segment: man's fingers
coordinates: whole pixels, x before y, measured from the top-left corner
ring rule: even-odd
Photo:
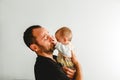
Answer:
[[[63,68],[66,73],[68,77],[72,79],[73,78],[76,71],[76,70],[71,69],[66,67],[63,67]]]

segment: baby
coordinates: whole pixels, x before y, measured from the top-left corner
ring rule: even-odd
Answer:
[[[67,27],[63,27],[59,29],[58,29],[55,34],[55,36],[57,40],[55,43],[55,48],[59,51],[57,59],[58,62],[62,64],[62,66],[64,66],[68,67],[72,69],[74,69],[74,65],[71,59],[72,58],[73,48],[71,44],[72,35],[72,31]]]

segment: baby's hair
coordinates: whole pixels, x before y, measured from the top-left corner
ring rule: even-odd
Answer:
[[[55,35],[59,33],[60,36],[63,37],[67,37],[70,42],[72,39],[72,32],[70,28],[63,26],[65,27],[62,27],[56,31]]]

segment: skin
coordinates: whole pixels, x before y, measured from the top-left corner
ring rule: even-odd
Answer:
[[[65,45],[69,43],[69,42],[68,38],[64,36],[65,37],[62,36],[61,38],[61,35],[59,33],[59,32],[55,34],[55,36],[58,42],[60,42]]]
[[[35,37],[36,43],[30,45],[31,51],[32,49],[35,53],[36,51],[36,54],[46,57],[50,58],[54,61],[56,62],[53,57],[53,52],[55,48],[54,47],[55,43],[54,45],[54,39],[45,28],[37,28],[32,30],[34,31],[32,32],[34,37]],[[71,69],[69,69],[66,67],[67,68],[64,67],[63,69],[66,73],[69,78],[72,79],[74,77],[75,71]]]
[[[75,80],[83,80],[82,75],[81,66],[78,61],[73,51],[72,54],[72,60],[75,65],[76,71],[75,75],[76,73],[75,77]]]

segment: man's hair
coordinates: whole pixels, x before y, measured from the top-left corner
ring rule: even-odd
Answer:
[[[30,46],[30,45],[36,42],[35,37],[34,38],[32,31],[33,33],[33,29],[40,28],[42,27],[39,25],[35,25],[28,27],[25,31],[23,37],[25,43],[29,48]]]
[[[70,28],[66,27],[62,27],[56,31],[55,36],[58,32],[60,36],[63,37],[67,37],[70,42],[72,38],[72,32]]]

